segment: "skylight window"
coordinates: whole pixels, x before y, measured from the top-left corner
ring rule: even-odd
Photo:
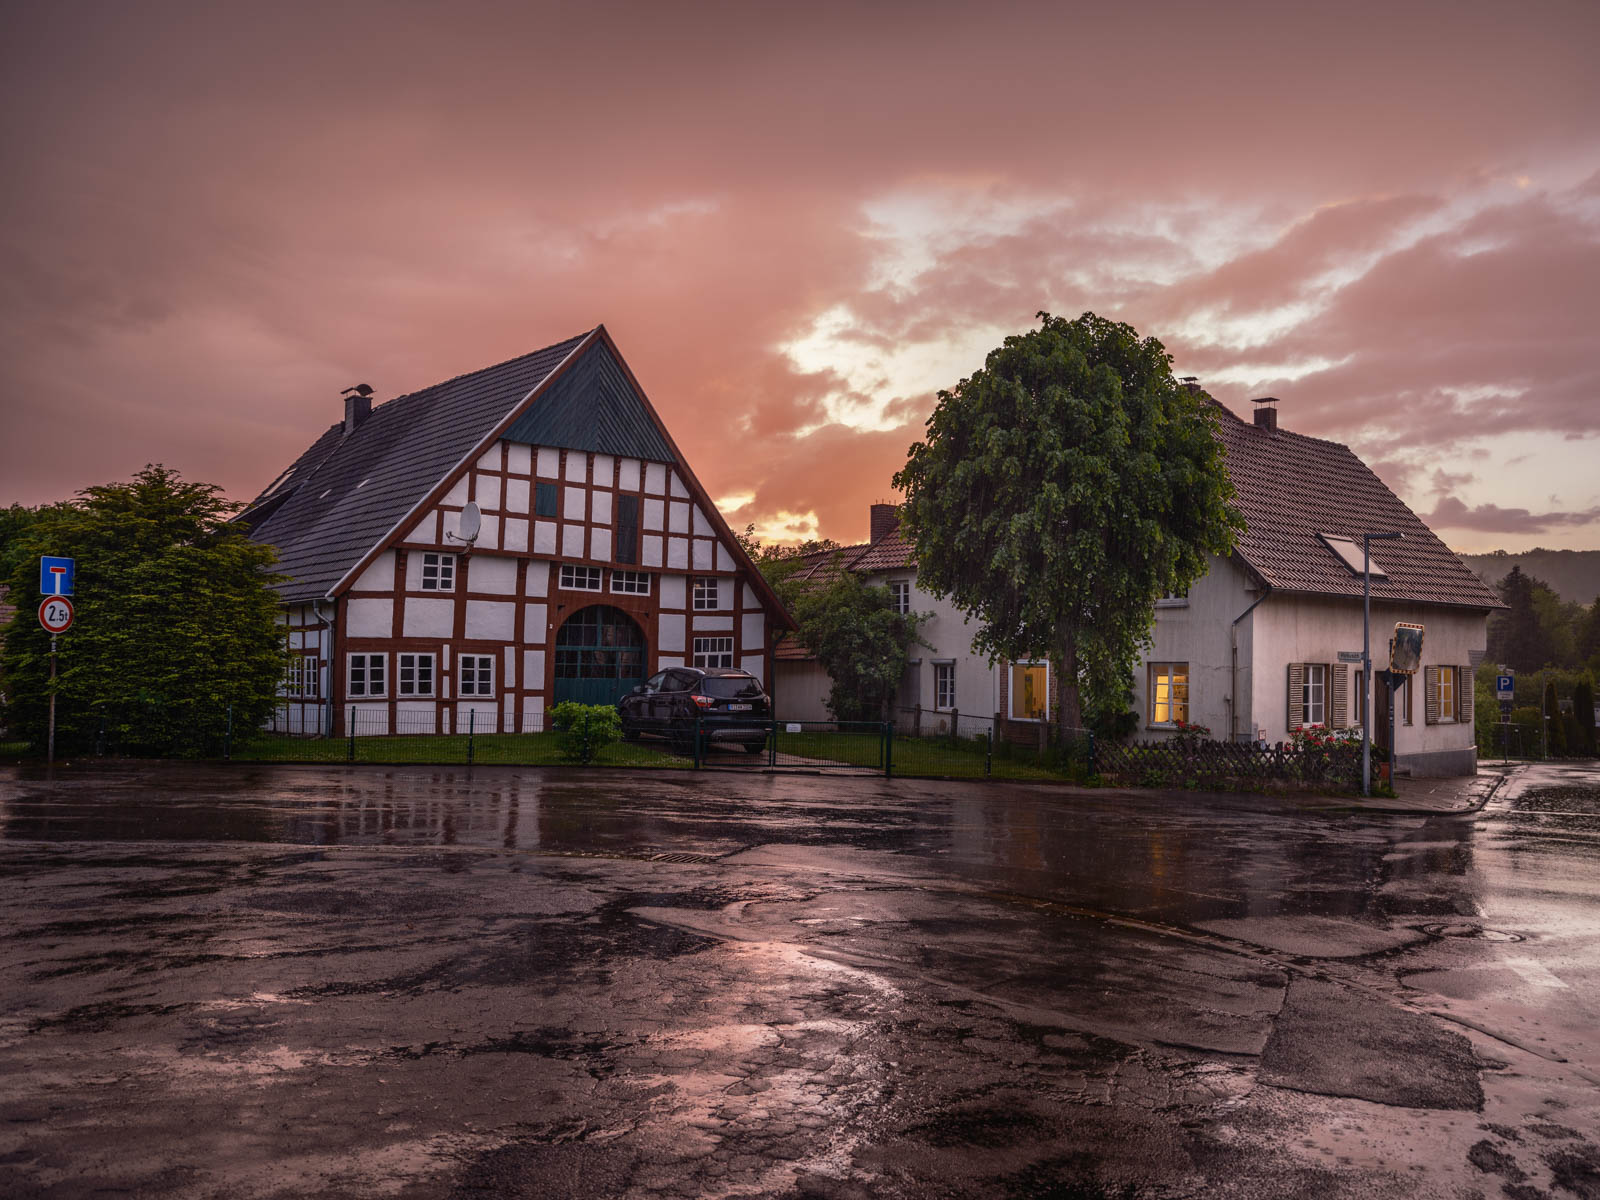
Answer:
[[[1319,533],[1318,537],[1326,544],[1330,551],[1340,559],[1354,575],[1361,576],[1363,572],[1363,555],[1361,543],[1355,539]],[[1375,579],[1387,578],[1386,573],[1374,555],[1370,560],[1370,576]]]

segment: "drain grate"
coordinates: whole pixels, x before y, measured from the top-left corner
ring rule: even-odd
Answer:
[[[651,855],[648,861],[685,864],[693,864],[710,863],[718,861],[723,855],[697,852],[666,852]]]

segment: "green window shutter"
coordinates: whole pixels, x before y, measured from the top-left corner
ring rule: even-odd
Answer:
[[[1330,728],[1346,728],[1349,724],[1349,668],[1347,664],[1339,663],[1329,665],[1331,704],[1327,723]]]
[[[1291,732],[1296,728],[1304,725],[1305,720],[1304,705],[1304,663],[1289,663],[1288,668],[1288,678],[1286,716],[1286,729]]]
[[[1435,666],[1424,667],[1425,687],[1425,724],[1434,725],[1439,722],[1439,668]]]

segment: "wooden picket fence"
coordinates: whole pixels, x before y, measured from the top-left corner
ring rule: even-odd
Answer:
[[[1096,768],[1101,776],[1116,782],[1141,786],[1171,786],[1216,790],[1276,783],[1319,788],[1360,788],[1361,758],[1359,746],[1304,750],[1285,742],[1265,747],[1245,743],[1173,740],[1119,744],[1096,742],[1094,753]]]

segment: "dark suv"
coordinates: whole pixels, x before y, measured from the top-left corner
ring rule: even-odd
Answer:
[[[708,744],[737,743],[754,755],[767,745],[771,708],[770,701],[759,680],[745,671],[721,668],[675,667],[657,673],[617,702],[625,739],[632,740],[645,733],[669,738],[682,749],[691,746],[697,719],[702,735]]]

